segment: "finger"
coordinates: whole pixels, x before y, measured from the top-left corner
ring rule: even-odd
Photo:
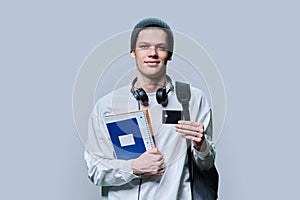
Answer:
[[[205,133],[202,131],[202,129],[198,130],[200,129],[190,128],[191,129],[183,128],[177,128],[176,126],[176,132],[187,134],[195,135],[200,133],[201,134]]]
[[[177,124],[176,127],[177,128],[192,130],[198,132],[204,132],[204,126],[200,124],[199,124],[196,126],[184,124]]]
[[[151,153],[154,154],[158,155],[162,155],[162,153],[158,150],[159,149],[155,147],[155,148],[152,149]]]
[[[200,126],[204,127],[205,126],[201,123],[192,121],[187,121],[181,120],[177,122],[179,123],[177,124],[185,125],[196,126]]]
[[[165,168],[165,164],[163,159],[162,161],[160,161],[158,165],[159,169]]]
[[[182,135],[183,138],[196,142],[201,142],[202,141],[202,137],[198,138],[200,137],[196,137],[188,135]]]
[[[183,129],[176,129],[176,132],[178,132],[182,134],[191,135],[195,136],[197,133],[197,132],[189,130]]]
[[[180,133],[184,135],[188,135],[196,137],[203,137],[203,133],[199,132],[191,131],[190,130],[176,129],[176,132]]]
[[[163,161],[164,161],[164,157],[161,155],[156,155],[156,153],[154,159],[155,157],[155,161],[160,161],[158,162]]]
[[[165,172],[165,168],[164,168],[154,171],[152,171],[148,174],[153,175],[159,175],[164,173]]]
[[[157,148],[155,146],[153,149],[147,150],[148,153],[153,154],[157,154],[159,152]]]
[[[163,174],[165,172],[165,168],[161,168],[163,169],[158,170],[158,174]]]

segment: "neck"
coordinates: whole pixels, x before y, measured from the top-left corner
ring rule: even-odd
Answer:
[[[167,81],[166,75],[165,75],[158,78],[153,78],[141,77],[137,77],[137,81],[134,86],[134,87],[139,88],[143,88],[146,92],[147,93],[151,93],[156,92],[158,88],[166,87]]]

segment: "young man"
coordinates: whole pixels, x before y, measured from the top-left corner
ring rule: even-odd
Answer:
[[[177,100],[173,80],[166,74],[168,61],[171,60],[174,45],[173,34],[169,26],[160,19],[148,18],[141,21],[134,27],[131,37],[131,56],[136,60],[136,77],[132,83],[101,98],[97,103],[91,115],[89,126],[89,133],[85,155],[88,168],[88,175],[92,182],[102,187],[102,199],[182,199],[187,200],[192,199],[188,159],[186,151],[190,142],[192,146],[192,161],[201,169],[210,169],[214,164],[214,151],[209,137],[204,136],[205,132],[211,131],[210,125],[211,117],[210,106],[202,91],[191,87],[191,99],[189,103],[190,117],[191,121],[180,121],[175,125],[162,124],[161,114],[163,110],[182,110],[181,105]],[[104,116],[108,114],[114,114],[135,111],[139,109],[148,109],[153,127],[156,144],[156,148],[147,151],[137,158],[130,160],[120,160],[115,158],[114,150],[105,125]],[[162,100],[156,97],[160,92],[164,93]]]

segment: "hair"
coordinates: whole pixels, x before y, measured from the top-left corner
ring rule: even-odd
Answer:
[[[136,42],[139,34],[142,30],[153,27],[160,28],[164,31],[166,32],[167,36],[169,58],[171,58],[172,54],[173,54],[174,42],[174,38],[173,33],[170,27],[167,23],[160,19],[156,18],[145,18],[137,23],[134,27],[131,33],[130,48],[130,52],[134,51],[136,47]]]

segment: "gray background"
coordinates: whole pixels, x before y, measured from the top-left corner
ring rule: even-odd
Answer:
[[[299,11],[299,3],[290,0],[284,1],[201,1],[188,3],[169,1],[112,1],[108,2],[94,1],[29,1],[0,1],[0,12],[1,35],[0,40],[0,80],[1,96],[0,113],[1,125],[0,156],[1,160],[0,181],[1,190],[0,199],[23,199],[66,200],[99,199],[98,190],[88,181],[83,156],[83,147],[75,130],[72,114],[72,90],[77,70],[90,51],[98,44],[110,36],[131,28],[140,19],[147,16],[158,16],[166,20],[173,28],[190,36],[204,46],[217,65],[223,78],[228,101],[226,122],[223,133],[217,145],[217,164],[220,174],[220,200],[285,199],[297,199],[300,161],[297,157],[299,133],[299,93],[297,89],[299,82]]]

